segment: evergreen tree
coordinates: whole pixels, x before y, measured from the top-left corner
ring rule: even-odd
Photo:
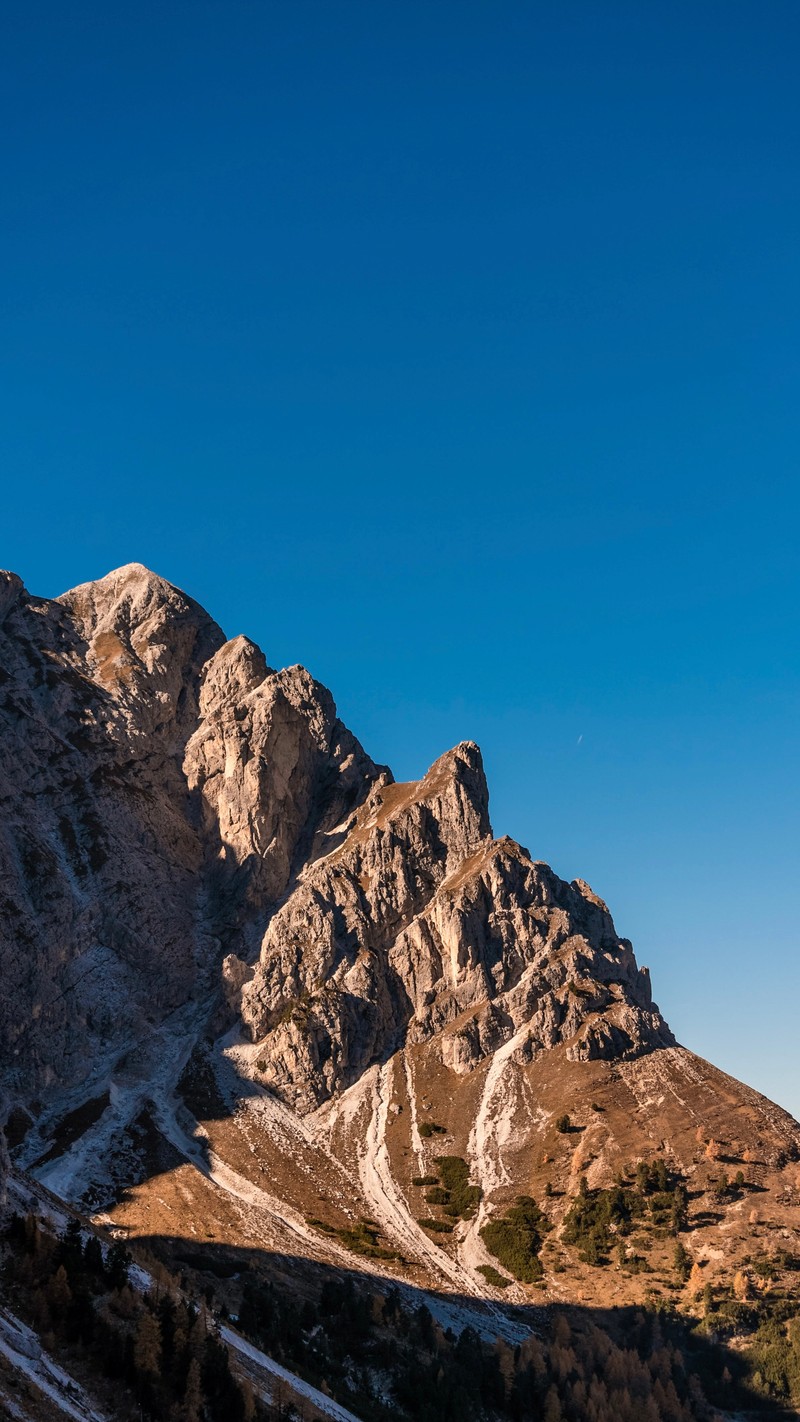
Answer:
[[[63,1322],[68,1308],[72,1300],[72,1295],[66,1270],[63,1264],[60,1264],[48,1283],[46,1289],[47,1301],[56,1326]]]
[[[116,1290],[122,1290],[128,1282],[130,1266],[132,1262],[132,1256],[121,1241],[114,1241],[108,1251],[106,1262],[106,1276],[109,1287]]]
[[[198,1422],[201,1416],[202,1404],[201,1373],[199,1359],[191,1359],[187,1374],[185,1392],[182,1400],[173,1410],[173,1416],[176,1422]]]
[[[57,1252],[57,1257],[59,1261],[66,1269],[68,1277],[73,1278],[82,1273],[84,1251],[81,1228],[77,1219],[70,1219],[60,1240]]]
[[[87,1239],[83,1253],[83,1261],[86,1272],[95,1279],[101,1279],[104,1273],[104,1265],[102,1247],[96,1235],[90,1234]]]
[[[559,1398],[555,1386],[551,1386],[546,1396],[543,1414],[543,1422],[563,1422],[563,1412]]]
[[[140,1315],[135,1334],[133,1355],[134,1363],[137,1371],[155,1378],[160,1375],[161,1359],[161,1334],[157,1320],[147,1309],[143,1309]]]

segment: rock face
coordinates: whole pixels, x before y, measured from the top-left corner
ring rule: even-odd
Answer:
[[[530,1057],[564,1041],[577,1059],[625,1057],[674,1040],[651,1000],[648,973],[637,969],[630,944],[618,938],[608,911],[583,883],[567,885],[510,839],[493,840],[488,817],[488,794],[478,747],[466,742],[439,759],[419,784],[376,786],[349,823],[343,843],[309,868],[267,926],[257,965],[242,991],[241,1014],[254,1039],[263,1042],[256,1077],[301,1110],[312,1109],[374,1062],[386,1058],[403,1043],[440,1037],[444,1064],[463,1073],[523,1029]]]
[[[49,601],[30,596],[16,575],[0,574],[0,975],[0,1057],[8,1090],[27,1099],[80,1081],[94,1066],[119,1056],[171,1012],[213,990],[224,950],[258,941],[266,919],[314,841],[366,795],[380,773],[337,719],[331,696],[301,669],[271,673],[260,651],[243,637],[227,643],[221,630],[195,602],[136,563]]]
[[[717,1158],[741,1161],[752,1175],[741,1187],[770,1202],[766,1226],[800,1245],[793,1214],[800,1185],[800,1128],[787,1114],[678,1046],[651,998],[649,980],[599,898],[580,880],[567,884],[513,840],[493,837],[480,751],[467,742],[442,755],[419,783],[396,784],[339,721],[331,695],[300,666],[276,671],[247,637],[229,639],[195,602],[138,564],[48,601],[30,596],[13,574],[0,574],[0,1068],[0,1203],[8,1159],[61,1197],[147,1237],[207,1238],[289,1259],[299,1252],[332,1267],[366,1267],[480,1301],[498,1277],[482,1228],[523,1193],[544,1201],[559,1229],[580,1190],[609,1187],[635,1160],[654,1156],[693,1186],[692,1246],[736,1270],[763,1248],[742,1196],[719,1231]],[[440,1172],[442,1151],[473,1180],[478,1212],[432,1219],[419,1211],[448,1204],[446,1189],[419,1194]],[[608,1305],[597,1270],[586,1266],[574,1296]],[[548,1284],[561,1297],[564,1266],[553,1253]],[[365,1220],[381,1232],[388,1248],[364,1244]],[[527,1286],[504,1281],[521,1303]],[[624,1297],[642,1302],[629,1278]]]
[[[420,783],[396,785],[338,720],[332,697],[300,666],[276,672],[247,637],[228,639],[202,609],[177,589],[135,563],[50,601],[31,597],[12,573],[0,581],[0,954],[3,1076],[11,1097],[26,1100],[68,1087],[122,1057],[186,1004],[225,1001],[260,1048],[251,1070],[258,1081],[302,1112],[314,1108],[403,1044],[440,1039],[443,1064],[462,1074],[516,1035],[531,1058],[562,1041],[577,1059],[631,1057],[672,1041],[627,942],[618,938],[606,908],[580,881],[568,886],[509,839],[493,840],[480,751],[468,742],[441,757]]]

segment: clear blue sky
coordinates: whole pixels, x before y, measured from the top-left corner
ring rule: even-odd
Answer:
[[[302,661],[334,690],[342,714],[373,754],[408,779],[459,738],[477,738],[488,762],[496,831],[510,832],[564,876],[589,879],[652,971],[656,996],[681,1040],[800,1113],[797,746],[800,301],[800,10],[796,2],[525,3],[225,0],[124,4],[10,2],[3,17],[0,216],[3,520],[0,560],[47,596],[132,559],[145,562],[201,600],[231,634],[246,630],[276,665]]]

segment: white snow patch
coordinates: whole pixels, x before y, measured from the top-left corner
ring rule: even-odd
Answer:
[[[358,1417],[326,1395],[287,1370],[228,1326],[224,1324],[220,1331],[221,1338],[233,1350],[255,1364],[272,1378],[282,1381],[296,1393],[309,1401],[322,1413],[338,1422],[359,1422]]]
[[[425,1174],[425,1153],[421,1135],[419,1131],[416,1104],[416,1095],[413,1074],[413,1069],[408,1050],[404,1050],[403,1057],[406,1086],[409,1103],[412,1147],[416,1157],[419,1175]]]
[[[103,1415],[96,1410],[82,1388],[43,1350],[36,1334],[12,1314],[0,1308],[0,1352],[17,1371],[22,1373],[63,1412],[78,1422],[105,1422]]]

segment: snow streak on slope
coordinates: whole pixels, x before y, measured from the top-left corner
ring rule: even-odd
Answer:
[[[459,1256],[465,1266],[473,1272],[481,1265],[490,1265],[496,1268],[497,1262],[484,1247],[479,1234],[488,1217],[488,1200],[492,1192],[512,1182],[502,1156],[513,1136],[513,1121],[516,1105],[516,1083],[508,1083],[508,1070],[518,1049],[525,1043],[529,1031],[527,1023],[523,1025],[492,1057],[487,1073],[481,1098],[469,1138],[467,1149],[482,1192],[478,1210],[460,1243]],[[528,1131],[537,1120],[544,1123],[548,1114],[529,1105],[526,1115]],[[523,1297],[522,1292],[515,1287],[513,1296]]]
[[[271,1381],[284,1383],[300,1396],[308,1401],[319,1411],[336,1422],[360,1422],[355,1415],[329,1397],[287,1370],[242,1337],[226,1324],[220,1330],[221,1339],[242,1358],[248,1360],[259,1370],[268,1376]],[[267,1387],[263,1400],[270,1402],[273,1395],[272,1388]]]
[[[95,1409],[83,1389],[43,1350],[36,1334],[12,1314],[0,1307],[0,1353],[15,1371],[24,1374],[34,1386],[75,1422],[104,1422],[103,1416]]]
[[[363,1191],[374,1218],[387,1236],[398,1244],[408,1258],[422,1262],[434,1279],[440,1278],[448,1291],[446,1295],[425,1291],[426,1306],[443,1324],[459,1332],[469,1325],[486,1338],[493,1339],[499,1335],[511,1342],[518,1342],[529,1335],[531,1327],[521,1325],[486,1300],[484,1280],[478,1281],[443,1249],[438,1248],[412,1216],[398,1184],[393,1176],[386,1138],[386,1129],[392,1093],[392,1078],[398,1056],[381,1066],[372,1067],[338,1099],[322,1108],[316,1115],[317,1129],[330,1139],[338,1125],[350,1128],[356,1140],[356,1162]],[[465,1297],[457,1301],[448,1293],[452,1290]]]

